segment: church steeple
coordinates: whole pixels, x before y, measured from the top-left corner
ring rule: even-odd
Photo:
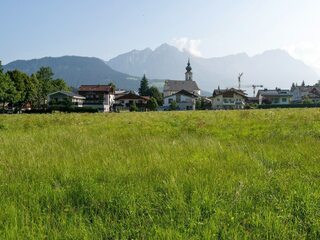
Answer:
[[[192,74],[193,76],[192,72],[192,68],[190,63],[190,59],[189,57],[186,69],[187,72],[185,74],[185,80],[188,81],[192,81],[193,79]]]

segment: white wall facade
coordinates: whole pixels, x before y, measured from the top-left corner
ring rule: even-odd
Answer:
[[[195,106],[196,100],[194,97],[186,96],[187,95],[173,94],[175,95],[168,96],[164,98],[164,102],[163,107],[166,108],[170,108],[171,103],[174,101],[176,102],[179,109],[180,110],[195,110]]]
[[[243,109],[245,105],[245,99],[244,97],[240,95],[235,93],[234,95],[233,93],[233,97],[223,97],[223,95],[222,94],[214,97],[212,99],[212,108],[215,109]]]

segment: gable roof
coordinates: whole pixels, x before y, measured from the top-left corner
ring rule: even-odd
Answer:
[[[229,88],[231,89],[215,89],[213,93],[212,97],[214,97],[229,93],[233,93],[237,94],[246,98],[247,97],[245,93],[244,92],[244,91],[233,88]]]
[[[164,87],[164,91],[174,91],[179,92],[177,91],[185,90],[191,92],[200,90],[196,82],[194,81],[190,81],[172,80],[166,80],[165,83]]]
[[[198,98],[199,96],[196,95],[191,93],[190,92],[185,90],[182,90],[169,96],[164,97],[166,98],[171,97],[175,95],[182,95],[194,98]]]
[[[122,95],[116,98],[115,100],[120,100],[135,99],[139,99],[144,100],[146,101],[150,99],[150,97],[145,96],[141,96],[136,94],[133,92],[129,92],[129,93]]]
[[[278,89],[273,89],[271,90],[266,89],[262,90],[259,90],[257,94],[257,96],[262,95],[260,96],[273,97],[280,96],[278,97],[284,96],[282,97],[287,96],[292,96],[292,94],[290,90],[284,89],[286,90]]]
[[[81,91],[85,91],[102,92],[113,92],[113,90],[112,86],[106,85],[81,85],[79,88],[79,92]]]
[[[307,93],[320,94],[320,87],[316,86],[298,86],[294,88],[293,91],[295,90],[299,90],[302,93]]]
[[[81,95],[71,92],[63,91],[59,91],[55,92],[47,95],[50,96],[54,95],[58,93],[71,97],[76,98],[85,99],[85,97]]]

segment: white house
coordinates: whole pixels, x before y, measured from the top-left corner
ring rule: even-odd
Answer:
[[[86,107],[89,107],[97,109],[103,112],[107,112],[111,111],[115,100],[113,87],[109,85],[81,85],[78,91],[78,93],[86,98],[83,105]]]
[[[84,96],[76,94],[72,92],[61,91],[57,91],[48,95],[48,103],[51,105],[63,105],[68,104],[69,101],[73,106],[79,107],[83,107],[83,104],[86,98]]]
[[[261,90],[258,91],[257,96],[259,100],[259,105],[263,104],[267,104],[282,105],[290,104],[292,96],[292,92],[291,94],[290,90],[284,90],[277,88],[276,89],[270,90],[267,89]]]
[[[220,90],[220,88],[216,89],[216,91],[215,89],[211,98],[212,100],[212,109],[242,109],[244,108],[247,97],[245,93],[243,91],[232,88],[230,89],[226,89]]]
[[[195,110],[196,100],[196,99],[200,97],[196,95],[189,92],[185,90],[182,90],[169,96],[164,97],[164,101],[163,108],[166,109],[170,109],[171,106],[173,102],[175,102],[178,110]]]

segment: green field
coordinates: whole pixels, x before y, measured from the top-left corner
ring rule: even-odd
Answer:
[[[0,115],[0,239],[247,239],[320,239],[320,109],[297,109],[289,110],[175,112],[100,114],[7,115]]]

